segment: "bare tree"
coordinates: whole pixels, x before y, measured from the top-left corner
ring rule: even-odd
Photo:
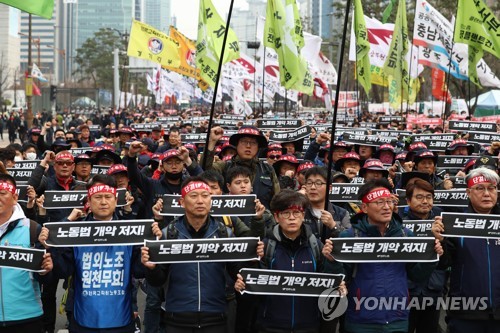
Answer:
[[[0,53],[0,109],[4,102],[3,95],[4,91],[9,87],[7,87],[8,79],[10,74],[10,70],[7,64],[7,62],[6,58],[3,53],[4,52]]]

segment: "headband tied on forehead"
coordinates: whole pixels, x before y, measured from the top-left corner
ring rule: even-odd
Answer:
[[[383,198],[391,198],[391,193],[388,189],[384,188],[379,188],[371,191],[362,198],[362,202],[365,203],[369,203],[373,202],[378,199]]]
[[[471,188],[472,186],[484,183],[489,183],[494,184],[493,182],[488,180],[482,175],[478,175],[469,179],[467,183],[468,188]]]
[[[116,188],[108,186],[109,185],[100,184],[92,186],[88,190],[88,198],[90,199],[94,194],[101,193],[109,193],[115,195],[116,195]]]
[[[209,192],[210,192],[210,188],[206,183],[199,181],[194,181],[196,182],[191,182],[182,188],[181,193],[181,197],[183,198],[189,193],[195,190],[205,190]]]
[[[16,186],[10,183],[3,181],[1,181],[0,184],[0,190],[5,190],[13,194],[16,194]]]

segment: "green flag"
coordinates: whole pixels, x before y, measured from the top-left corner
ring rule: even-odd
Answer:
[[[382,23],[386,24],[392,12],[394,6],[396,2],[396,0],[390,0],[390,1],[387,6],[382,15]]]
[[[408,35],[405,0],[400,0],[397,13],[392,40],[383,69],[384,73],[389,77],[389,80],[393,79],[395,81],[392,85],[395,92],[399,94],[401,98],[408,97],[408,95],[410,80],[408,69],[408,64],[405,57],[409,49],[408,42]]]
[[[213,5],[212,0],[200,0],[199,16],[198,33],[196,47],[196,65],[200,70],[200,75],[202,79],[208,83],[211,87],[215,87],[217,80],[218,65],[221,60],[223,64],[231,61],[240,58],[239,49],[239,42],[235,33],[231,28],[229,28],[224,53],[224,59],[220,59],[223,46],[223,40],[226,27],[226,22],[220,16]]]
[[[370,50],[370,44],[368,40],[368,34],[362,6],[361,0],[355,0],[354,7],[355,5],[354,27],[356,38],[356,73],[358,81],[363,87],[367,95],[368,95],[371,88],[371,73],[369,56],[368,54]]]
[[[300,49],[304,44],[304,40],[302,31],[302,27],[295,0],[286,0],[286,8],[283,4],[283,0],[268,0],[268,4],[266,12],[266,21],[264,31],[264,45],[272,48],[277,52],[280,71],[280,84],[287,89],[292,89],[307,94],[312,94],[314,87],[313,79],[308,69],[307,61],[300,55]]]
[[[468,49],[469,71],[469,80],[480,87],[476,69],[477,64],[483,56],[483,51],[486,51],[500,58],[500,22],[486,4],[481,0],[459,0],[458,5],[456,26],[454,36],[455,42],[461,42],[469,45]]]
[[[5,4],[19,9],[25,12],[29,13],[46,18],[47,19],[51,19],[53,14],[54,4],[54,0],[0,0],[0,2]]]

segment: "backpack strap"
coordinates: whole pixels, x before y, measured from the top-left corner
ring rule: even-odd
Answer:
[[[321,261],[321,253],[317,237],[311,232],[308,239],[309,245],[311,248],[316,264]]]
[[[233,232],[234,234],[234,225],[232,221],[232,217],[228,216],[223,216],[223,220],[226,227],[230,228]]]
[[[274,253],[276,248],[276,244],[277,244],[276,240],[272,239],[268,239],[268,243],[267,241],[264,257],[264,262],[268,269],[272,268],[271,267],[271,264],[274,257]]]

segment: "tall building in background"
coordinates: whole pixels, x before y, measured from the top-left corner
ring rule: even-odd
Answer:
[[[136,0],[142,2],[142,13],[143,11],[142,20],[143,22],[150,25],[163,32],[167,32],[171,23],[171,0]]]
[[[260,16],[266,17],[267,0],[247,0],[248,5],[248,9],[233,8],[231,19],[231,27],[237,35],[240,42],[240,50],[243,52],[253,56],[253,50],[249,51],[247,48],[247,42],[252,42],[257,41],[256,37],[257,23],[257,17]],[[225,13],[219,12],[224,19],[226,17]]]
[[[20,76],[19,60],[20,58],[20,39],[18,34],[20,26],[20,11],[16,9],[0,3],[0,66],[2,69],[0,72],[0,83],[2,92],[12,87],[14,83],[14,78],[17,72],[17,80]]]
[[[48,74],[53,73],[54,69],[54,33],[56,25],[56,19],[57,9],[55,5],[53,18],[49,20],[32,14],[32,39],[31,43],[32,55],[32,62],[37,64],[41,71]],[[23,72],[28,68],[28,51],[30,42],[28,38],[29,32],[29,13],[21,12],[20,36],[21,40],[21,46],[20,50],[21,54],[21,62],[20,67]]]
[[[333,22],[336,20],[335,13],[335,9],[333,5],[334,0],[311,0],[307,2],[310,7],[310,17],[305,19],[309,21],[311,26],[311,33],[318,35],[325,40],[330,39],[332,35],[332,31],[336,26],[338,29],[338,23]]]

